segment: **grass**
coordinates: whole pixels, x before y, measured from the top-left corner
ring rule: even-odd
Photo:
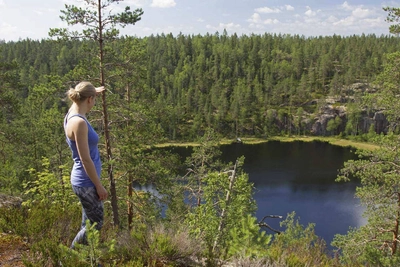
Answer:
[[[264,143],[269,141],[292,142],[298,141],[309,142],[318,141],[327,142],[333,145],[344,147],[352,147],[357,149],[374,150],[380,147],[379,146],[369,143],[353,141],[345,139],[340,139],[336,137],[330,137],[298,136],[293,136],[289,137],[281,136],[266,138],[241,138],[242,142],[248,144],[255,144]],[[188,147],[200,145],[195,142],[169,142],[167,143],[160,144],[156,147],[180,146]],[[231,139],[222,139],[220,144],[230,144],[235,140]]]
[[[357,149],[374,150],[380,147],[378,146],[370,143],[353,141],[352,140],[342,139],[334,137],[323,137],[301,136],[294,136],[292,137],[274,137],[273,140],[275,140],[283,142],[287,142],[300,141],[307,142],[318,141],[327,142],[333,145],[344,147],[352,147]]]

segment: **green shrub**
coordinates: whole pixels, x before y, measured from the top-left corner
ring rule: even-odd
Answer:
[[[27,226],[26,221],[27,213],[27,209],[23,207],[3,207],[1,208],[0,209],[0,232],[4,232],[11,233],[22,236],[26,236],[26,232]]]
[[[57,240],[53,240],[45,238],[32,243],[31,244],[29,253],[25,254],[23,258],[23,262],[25,266],[30,267],[55,266],[59,266],[59,261],[62,257],[62,252],[59,247],[59,243]],[[75,265],[78,267],[80,265]]]
[[[114,239],[101,243],[100,240],[100,233],[95,227],[96,223],[91,225],[89,219],[86,222],[86,230],[87,244],[76,244],[75,249],[71,249],[63,245],[58,246],[62,252],[62,257],[60,260],[63,266],[88,266],[97,267],[99,263],[109,255],[114,254],[116,241]]]
[[[171,228],[166,229],[163,225],[152,227],[142,224],[140,224],[133,228],[129,235],[126,233],[119,236],[115,253],[124,260],[119,264],[123,264],[127,262],[143,262],[147,266],[156,266],[157,263],[162,263],[167,265],[165,266],[174,266],[181,263],[184,266],[191,262],[192,258],[197,256],[202,249],[199,243],[189,237],[188,231],[184,230],[174,230]]]
[[[281,223],[281,227],[286,227],[285,231],[279,234],[276,234],[274,239],[268,251],[269,252],[269,256],[273,262],[284,262],[286,266],[292,267],[299,266],[335,266],[334,260],[326,254],[326,243],[316,235],[314,231],[314,225],[310,224],[305,228],[300,224],[298,220],[295,220],[295,212],[288,214],[287,218]]]
[[[247,217],[243,217],[240,221],[241,227],[235,227],[230,230],[230,237],[227,246],[228,250],[227,255],[229,258],[237,256],[247,257],[252,258],[261,258],[267,255],[267,249],[272,237],[271,235],[266,235],[266,231],[260,231],[260,228],[257,223],[257,219],[249,214]]]
[[[29,172],[32,180],[24,184],[24,188],[25,200],[22,204],[23,206],[32,207],[39,204],[53,205],[54,204],[59,206],[62,210],[66,210],[73,204],[78,202],[78,200],[73,192],[70,183],[69,171],[65,171],[66,166],[60,166],[60,169],[65,170],[61,173],[65,174],[60,178],[58,178],[56,173],[50,171],[50,162],[47,158],[43,158],[42,163],[43,171],[38,172],[34,169],[30,169]]]
[[[221,172],[210,172],[202,178],[202,190],[203,192],[201,205],[193,207],[187,215],[185,222],[188,226],[193,237],[197,239],[200,238],[205,241],[206,251],[203,253],[209,258],[219,258],[224,259],[229,248],[228,247],[232,237],[228,234],[232,229],[236,229],[237,233],[241,232],[242,224],[241,220],[251,214],[255,211],[255,203],[252,197],[252,184],[248,182],[248,175],[241,172],[240,167],[244,159],[240,158],[237,162],[232,170]]]

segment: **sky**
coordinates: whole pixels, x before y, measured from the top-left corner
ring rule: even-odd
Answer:
[[[121,30],[121,34],[142,37],[153,35],[171,33],[175,36],[179,34],[189,35],[222,33],[225,29],[228,34],[247,35],[269,33],[299,35],[309,37],[339,35],[343,36],[367,34],[389,35],[389,23],[385,21],[387,14],[381,7],[400,7],[400,0],[272,0],[126,0],[112,5],[113,9],[111,12],[121,12],[128,5],[131,9],[142,8],[144,13],[140,21]],[[85,0],[0,0],[0,40],[9,41],[15,41],[28,38],[35,40],[40,40],[48,37],[49,28],[68,27],[60,18],[61,12],[66,4],[84,7]]]

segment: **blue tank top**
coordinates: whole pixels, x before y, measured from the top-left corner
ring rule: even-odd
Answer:
[[[75,186],[84,187],[89,187],[94,186],[93,182],[91,181],[84,168],[81,160],[78,153],[76,143],[75,141],[70,139],[66,135],[66,140],[72,152],[72,157],[74,164],[71,173],[71,184]],[[68,121],[67,120],[73,117],[77,116],[85,120],[87,124],[88,128],[88,139],[90,156],[94,163],[98,177],[101,177],[101,165],[100,154],[98,148],[98,144],[99,138],[97,134],[85,117],[79,114],[75,114],[68,118],[69,112],[64,119],[64,129],[65,129]]]

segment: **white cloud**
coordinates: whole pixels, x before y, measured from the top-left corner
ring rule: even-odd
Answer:
[[[280,13],[281,11],[281,10],[277,8],[262,7],[260,8],[256,8],[255,11],[261,13]]]
[[[347,1],[345,1],[341,6],[342,9],[349,11],[353,10],[353,7],[349,5]]]
[[[316,27],[318,26],[316,25],[321,23],[321,20],[319,18],[315,17],[305,17],[304,20],[305,23],[309,25],[309,27]]]
[[[275,19],[270,19],[262,20],[262,19],[260,15],[261,14],[255,13],[246,21],[251,22],[250,27],[253,27],[259,24],[278,24],[279,22],[279,20]]]
[[[128,5],[133,5],[139,7],[141,7],[145,5],[147,1],[148,0],[126,0],[122,3]]]
[[[259,30],[264,29],[264,26],[261,24],[251,24],[250,23],[249,28]]]
[[[309,17],[311,17],[316,16],[316,12],[311,9],[312,8],[307,7],[308,9],[304,14]]]
[[[226,30],[229,32],[229,31],[236,32],[241,29],[241,26],[238,24],[236,24],[232,22],[230,23],[218,23],[220,24],[216,27],[211,25],[207,25],[206,28],[209,29],[217,31],[221,31]]]
[[[325,21],[329,23],[334,23],[338,21],[338,18],[332,15],[330,16],[329,16],[327,20]]]
[[[261,22],[261,18],[259,14],[258,13],[254,13],[251,17],[251,18],[247,20],[248,22],[255,23],[259,23]]]
[[[2,23],[0,26],[0,35],[14,35],[17,31],[17,27],[9,24],[7,23]]]
[[[191,26],[185,25],[164,25],[160,27],[142,27],[141,30],[142,32],[146,32],[148,34],[158,34],[162,33],[167,34],[171,33],[175,35],[179,34],[180,33],[184,33],[184,34],[193,30]],[[137,29],[133,31],[137,33]]]
[[[375,27],[380,26],[384,23],[386,22],[381,18],[377,17],[379,18],[367,19],[364,20],[364,21],[366,25],[369,25],[369,27]]]
[[[164,32],[178,34],[179,32],[192,34],[220,31],[229,28],[229,33],[240,32],[245,34],[269,32],[273,33],[304,34],[308,36],[329,35],[336,34],[345,35],[367,33],[388,34],[389,25],[385,20],[386,14],[382,9],[383,1],[389,2],[393,0],[374,0],[360,1],[354,0],[324,1],[308,1],[308,7],[301,5],[299,1],[263,1],[259,6],[243,5],[239,17],[236,9],[231,9],[237,5],[227,6],[220,10],[219,0],[125,0],[119,5],[111,5],[110,12],[123,12],[124,6],[139,7],[144,7],[145,14],[140,22],[135,27],[123,29],[128,34],[142,36]],[[64,3],[84,7],[86,0],[44,0],[53,5],[43,4],[43,8],[34,5],[33,1],[26,7],[15,8],[11,0],[0,0],[0,39],[11,40],[16,40],[20,37],[40,38],[47,37],[48,27],[68,27],[65,22],[60,21],[58,17]],[[171,19],[166,22],[163,11],[177,19]],[[243,19],[242,14],[248,16]],[[210,7],[215,9],[210,12]],[[52,10],[48,10],[51,6]]]
[[[226,23],[228,24],[221,23],[219,24],[219,28],[228,29],[226,30],[231,29],[236,29],[240,28],[240,25],[238,24],[236,24],[232,22],[230,23]]]
[[[355,17],[360,18],[364,18],[371,14],[370,10],[361,8],[362,7],[360,7],[356,8],[356,9],[352,11],[352,15]]]
[[[295,10],[294,9],[294,7],[290,5],[285,5],[285,9],[289,11]]]
[[[333,23],[333,25],[338,26],[350,26],[354,24],[355,22],[355,18],[351,16],[350,16],[348,17],[347,17],[343,19]]]
[[[176,4],[177,3],[173,0],[153,0],[151,6],[154,7],[163,8],[167,8],[174,7]]]
[[[265,24],[278,24],[279,22],[279,20],[275,19],[268,19],[262,22]]]
[[[85,2],[83,1],[66,0],[65,0],[62,0],[62,2],[66,3],[64,4],[79,6],[77,7],[81,6],[85,6]]]
[[[261,33],[266,31],[271,32],[278,32],[294,34],[303,34],[316,36],[321,35],[343,34],[346,35],[351,34],[370,33],[381,29],[385,23],[384,20],[384,15],[380,7],[361,5],[350,5],[350,1],[341,0],[343,4],[339,4],[335,7],[329,6],[318,9],[311,5],[305,7],[303,10],[296,8],[296,12],[287,12],[292,9],[287,5],[282,5],[278,7],[281,11],[279,18],[270,14],[267,18],[262,12],[266,13],[268,12],[272,13],[273,7],[255,9],[253,15],[247,19],[248,23],[247,28],[256,33]]]

